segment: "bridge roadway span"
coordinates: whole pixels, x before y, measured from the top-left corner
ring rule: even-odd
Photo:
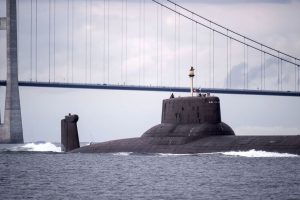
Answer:
[[[175,87],[153,86],[145,86],[127,85],[105,84],[95,84],[73,83],[51,82],[43,82],[23,81],[19,81],[19,86],[30,87],[37,87],[60,88],[66,88],[89,89],[98,89],[121,90],[127,90],[146,91],[150,91],[173,92],[190,92],[190,88],[186,87]],[[260,95],[283,96],[289,96],[300,97],[300,92],[290,91],[285,91],[263,90],[239,89],[233,89],[211,88],[201,88],[201,92],[207,93],[224,94],[230,94],[253,95]],[[6,81],[0,80],[0,86],[6,86]]]

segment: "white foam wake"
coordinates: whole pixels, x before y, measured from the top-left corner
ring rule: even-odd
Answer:
[[[15,151],[26,151],[43,152],[61,152],[61,147],[55,145],[55,144],[48,142],[44,143],[28,143],[24,145],[20,146],[13,147],[8,150]]]
[[[158,153],[157,155],[161,156],[162,157],[175,156],[186,156],[195,155],[193,154],[178,154],[164,153]]]
[[[253,150],[245,151],[237,151],[225,152],[221,152],[221,154],[228,156],[232,156],[249,157],[298,157],[298,155],[297,155],[286,153],[269,152],[263,151],[252,149]]]
[[[132,154],[132,152],[116,152],[118,153],[113,153],[113,155],[122,156],[128,156]]]
[[[197,156],[208,155],[221,154],[226,156],[241,157],[300,157],[297,155],[286,153],[269,152],[252,149],[253,150],[245,151],[237,151],[223,152],[209,153],[205,153],[185,154],[181,154],[163,153],[159,153],[149,154],[152,155],[162,157],[167,157],[172,156],[170,157],[179,156],[190,156],[199,155]],[[116,152],[118,153],[113,153],[113,155],[122,156],[129,156],[134,154],[131,152]]]

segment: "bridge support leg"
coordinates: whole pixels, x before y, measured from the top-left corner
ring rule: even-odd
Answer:
[[[7,69],[6,94],[5,103],[4,124],[0,124],[0,143],[23,143],[23,135],[21,114],[20,99],[19,95],[18,78],[18,71],[17,38],[17,29],[16,6],[16,0],[6,0],[6,11],[7,15],[6,20],[7,42]]]

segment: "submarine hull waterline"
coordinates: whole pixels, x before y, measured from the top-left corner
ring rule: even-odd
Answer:
[[[160,153],[183,154],[209,153],[218,152],[238,151],[259,150],[271,152],[288,153],[300,155],[300,135],[292,136],[236,136],[232,128],[221,120],[220,101],[218,97],[199,94],[201,96],[193,97],[184,97],[172,98],[163,100],[162,109],[161,123],[149,129],[140,137],[116,140],[93,144],[72,150],[69,152],[94,153],[132,152],[139,153]]]
[[[270,152],[274,152],[296,154],[300,155],[300,136],[208,136],[210,137],[201,138],[195,141],[190,142],[186,144],[173,145],[171,144],[152,144],[151,139],[147,138],[132,138],[126,139],[116,140],[84,146],[80,148],[74,150],[71,152],[92,153],[104,153],[125,152],[148,153],[161,153],[184,154],[209,153],[217,152],[240,151],[247,151],[252,149],[265,151]]]

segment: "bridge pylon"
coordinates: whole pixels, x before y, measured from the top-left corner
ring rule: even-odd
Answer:
[[[0,143],[24,143],[23,134],[21,114],[20,99],[19,95],[18,74],[18,66],[17,43],[17,19],[16,0],[6,0],[6,18],[1,18],[1,29],[5,29],[7,34],[7,69],[6,92],[5,102],[4,123],[0,125]]]

